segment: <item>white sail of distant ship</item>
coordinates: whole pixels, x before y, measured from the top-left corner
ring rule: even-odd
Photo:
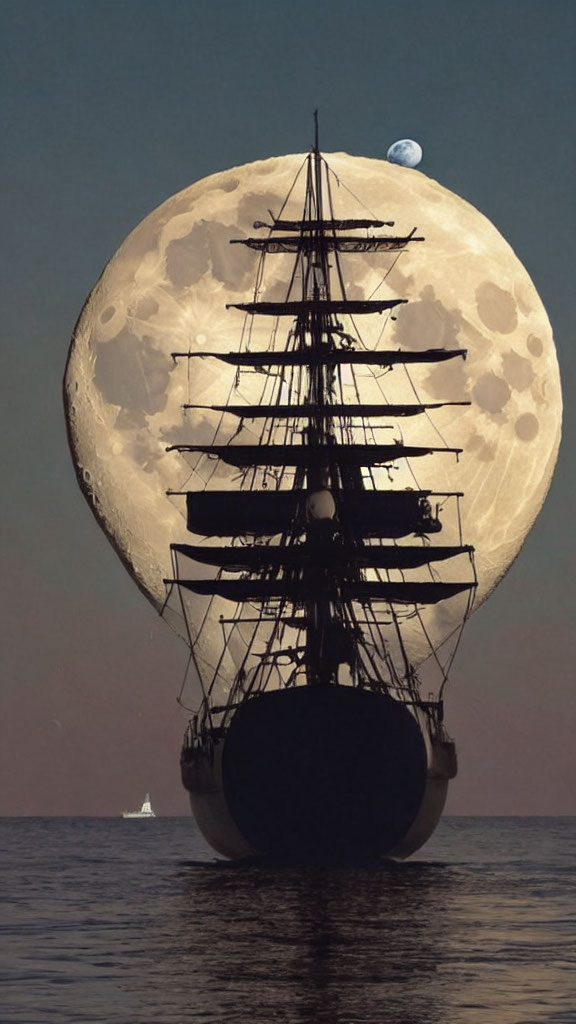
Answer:
[[[154,811],[152,808],[150,800],[150,795],[147,793],[140,809],[140,810],[131,812],[127,811],[123,812],[122,818],[135,818],[139,819],[148,818],[155,818],[156,816]]]

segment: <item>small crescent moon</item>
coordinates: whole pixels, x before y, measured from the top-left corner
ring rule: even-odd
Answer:
[[[403,139],[395,142],[390,146],[387,152],[387,159],[389,162],[410,168],[414,168],[422,161],[423,155],[422,148],[418,142],[410,139]]]

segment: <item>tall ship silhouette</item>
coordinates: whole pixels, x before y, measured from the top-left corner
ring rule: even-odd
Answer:
[[[437,675],[433,689],[412,655],[407,630],[428,640],[424,610],[441,602],[460,601],[462,624],[470,612],[476,584],[472,546],[464,543],[460,523],[461,492],[439,492],[417,485],[420,459],[458,458],[460,449],[447,446],[432,422],[435,407],[470,404],[420,401],[389,401],[389,378],[465,357],[463,349],[406,350],[365,346],[360,325],[364,315],[382,314],[383,329],[405,299],[351,297],[344,266],[348,255],[399,253],[425,240],[415,233],[396,234],[392,223],[372,217],[339,219],[333,204],[334,176],[319,149],[317,123],[314,143],[292,190],[301,189],[300,217],[288,220],[283,209],[254,224],[255,236],[234,240],[260,254],[253,300],[235,304],[247,317],[236,351],[173,352],[176,361],[217,360],[230,383],[228,402],[210,407],[187,403],[214,423],[211,437],[193,435],[168,449],[185,454],[194,480],[194,488],[171,493],[185,505],[190,542],[173,544],[166,607],[180,608],[202,696],[186,731],[181,757],[182,778],[198,825],[213,849],[230,858],[262,857],[297,863],[354,863],[386,857],[405,858],[427,841],[441,816],[449,782],[457,772],[456,749],[443,724],[443,699],[448,669],[429,640],[428,655]],[[289,269],[283,296],[265,297],[266,259],[279,256]],[[403,427],[415,416],[430,420],[430,445],[405,443]],[[255,318],[270,318],[268,347],[252,344],[250,325]],[[446,516],[452,520],[448,543],[440,543]]]

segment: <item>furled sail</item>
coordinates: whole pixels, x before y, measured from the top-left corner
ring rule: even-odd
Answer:
[[[259,578],[242,580],[204,579],[180,579],[165,581],[171,584],[175,583],[198,594],[215,595],[239,602],[282,599],[297,603],[304,603],[312,601],[384,601],[408,604],[432,604],[456,595],[471,588],[471,582],[447,583],[429,582],[347,581],[342,582],[278,578],[266,579]]]
[[[467,545],[366,545],[362,547],[344,542],[338,546],[322,547],[306,543],[274,545],[270,544],[218,546],[179,544],[171,545],[174,551],[194,561],[224,568],[228,571],[244,571],[253,572],[277,569],[335,568],[342,570],[353,565],[361,569],[412,569],[472,552],[472,548]]]
[[[242,491],[235,492],[211,490],[186,492],[187,516],[188,531],[204,536],[271,536],[304,527],[306,521],[308,496],[306,490]],[[370,491],[360,489],[339,492],[336,504],[338,518],[342,525],[353,523],[357,536],[364,538],[380,537],[398,538],[414,534],[434,533],[441,530],[441,523],[433,513],[429,499],[435,493],[428,491]],[[439,497],[450,496],[443,492]]]
[[[219,458],[227,464],[239,467],[254,466],[294,466],[307,467],[332,463],[342,466],[354,466],[363,467],[384,465],[401,458],[416,458],[438,452],[460,454],[462,448],[412,446],[399,443],[386,445],[377,444],[291,445],[274,444],[246,445],[237,444],[223,445],[180,444],[167,447],[167,451],[194,452]]]
[[[256,367],[277,366],[307,366],[311,368],[321,366],[366,365],[386,367],[398,364],[403,365],[441,362],[459,357],[465,357],[467,351],[462,349],[396,350],[380,350],[367,351],[351,349],[338,349],[327,346],[312,350],[308,348],[264,351],[243,351],[223,353],[206,351],[172,352],[172,358],[214,358],[234,366]]]
[[[394,418],[415,416],[427,411],[450,406],[470,406],[470,401],[447,402],[412,404],[372,404],[332,403],[320,408],[310,405],[221,405],[205,406],[185,403],[184,408],[208,410],[227,413],[240,418],[257,419],[267,418],[282,419],[321,417],[327,419],[332,417],[355,418],[366,418],[370,419],[387,417]]]
[[[420,236],[411,235],[407,236],[339,236],[327,234],[325,240],[326,252],[353,253],[403,251],[409,242],[425,240]],[[296,253],[313,252],[317,242],[313,235],[301,234],[296,237],[292,236],[261,238],[233,239],[232,242],[241,243],[252,249],[272,254],[283,253]]]
[[[259,221],[254,224],[254,228],[266,228],[271,231],[298,232],[316,232],[322,230],[328,233],[336,231],[388,227],[393,227],[395,222],[374,219],[358,218],[340,218],[328,217],[321,220],[306,218],[298,220],[274,219],[271,224]]]
[[[396,299],[386,300],[333,300],[316,298],[309,300],[274,302],[264,301],[228,304],[226,308],[235,308],[251,314],[258,314],[270,316],[281,316],[302,317],[307,315],[348,314],[353,315],[379,313],[405,303],[407,300]]]

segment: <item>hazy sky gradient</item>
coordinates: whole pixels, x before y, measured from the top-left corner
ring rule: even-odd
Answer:
[[[488,0],[480,5],[453,0],[345,0],[255,0],[169,0],[1,0],[0,9],[2,140],[2,307],[3,611],[0,814],[118,814],[150,790],[160,814],[186,813],[187,802],[179,781],[178,750],[187,715],[175,705],[187,651],[141,597],[98,528],[77,487],[66,443],[60,387],[70,335],[87,294],[126,234],[162,200],[204,175],[259,158],[308,149],[312,141],[312,109],[320,107],[322,148],[379,158],[396,138],[414,137],[424,148],[423,171],[474,204],[495,223],[529,271],[551,318],[559,353],[566,404],[563,451],[552,492],[525,549],[496,594],[470,622],[453,673],[447,704],[448,724],[457,741],[461,767],[447,806],[450,813],[576,814],[576,698],[573,677],[575,585],[574,358],[574,135],[576,6],[569,0]]]

